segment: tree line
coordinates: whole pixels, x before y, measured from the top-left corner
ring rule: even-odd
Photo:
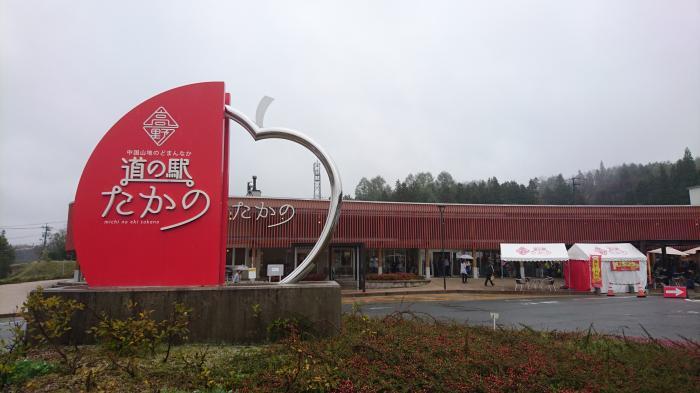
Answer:
[[[20,250],[9,243],[4,230],[0,232],[0,279],[7,277],[10,273],[11,265],[17,262],[29,262],[37,259],[46,260],[67,260],[67,254],[65,249],[66,237],[66,230],[62,229],[51,235],[45,247],[37,245],[32,246],[28,249],[21,249],[22,253],[33,255],[28,259],[17,261]]]
[[[607,168],[601,162],[598,169],[578,173],[568,178],[560,174],[546,178],[533,178],[525,185],[511,180],[501,183],[495,176],[485,180],[458,182],[446,171],[441,172],[435,177],[429,172],[410,174],[402,181],[397,180],[392,187],[381,175],[370,179],[363,177],[355,188],[355,199],[377,201],[489,204],[616,205],[687,205],[689,200],[687,187],[700,185],[700,158],[695,159],[687,147],[682,157],[675,162],[657,162],[645,164],[628,164]]]

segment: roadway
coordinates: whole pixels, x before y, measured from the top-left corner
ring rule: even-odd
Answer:
[[[463,300],[456,296],[435,295],[431,298],[422,297],[414,300],[412,296],[394,297],[383,299],[375,297],[369,302],[354,304],[366,315],[380,317],[396,311],[407,310],[430,315],[437,319],[479,325],[492,325],[491,312],[499,313],[498,325],[519,328],[525,325],[537,330],[580,331],[586,330],[592,325],[597,332],[611,334],[646,337],[642,325],[653,337],[678,340],[681,336],[700,341],[700,300],[666,299],[659,296],[652,296],[645,298],[637,298],[633,296],[614,296],[551,297],[547,298],[524,297],[489,300],[473,300],[473,297]],[[343,305],[343,312],[351,312],[353,305],[347,303]]]

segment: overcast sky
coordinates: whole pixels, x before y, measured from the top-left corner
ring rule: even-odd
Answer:
[[[700,1],[559,1],[392,1],[298,2],[120,1],[58,1],[0,0],[0,228],[48,222],[56,228],[65,226],[67,205],[72,200],[85,162],[102,136],[121,116],[147,98],[174,87],[200,81],[224,80],[235,107],[254,117],[257,104],[265,94],[274,97],[264,124],[298,129],[315,139],[333,156],[340,170],[345,193],[352,194],[360,178],[381,175],[391,183],[411,173],[449,171],[459,182],[496,176],[499,180],[526,182],[529,178],[596,168],[602,160],[607,166],[679,159],[686,146],[700,156]],[[284,141],[254,142],[237,126],[231,139],[231,194],[242,195],[249,177],[256,173],[264,196],[311,197],[313,192],[312,154]],[[37,242],[40,230],[7,229],[11,243]]]

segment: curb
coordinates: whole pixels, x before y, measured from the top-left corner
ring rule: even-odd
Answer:
[[[0,314],[0,318],[14,318],[20,315],[16,313],[7,313],[5,314]]]
[[[414,291],[382,291],[362,292],[355,292],[341,293],[341,297],[347,298],[358,297],[381,296],[410,295],[437,294],[455,293],[472,294],[488,294],[523,295],[523,297],[534,295],[567,296],[597,296],[593,293],[589,292],[564,292],[560,291],[556,292],[548,291],[534,291],[526,292],[510,290],[474,290],[452,289],[450,290],[436,290]]]

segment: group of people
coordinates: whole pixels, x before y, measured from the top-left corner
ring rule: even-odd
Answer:
[[[472,273],[472,268],[470,260],[462,260],[460,264],[460,272],[463,284],[468,284],[468,278]],[[493,278],[495,274],[495,269],[491,261],[487,266],[484,274],[485,278],[484,287],[490,282],[491,285],[494,286]]]

